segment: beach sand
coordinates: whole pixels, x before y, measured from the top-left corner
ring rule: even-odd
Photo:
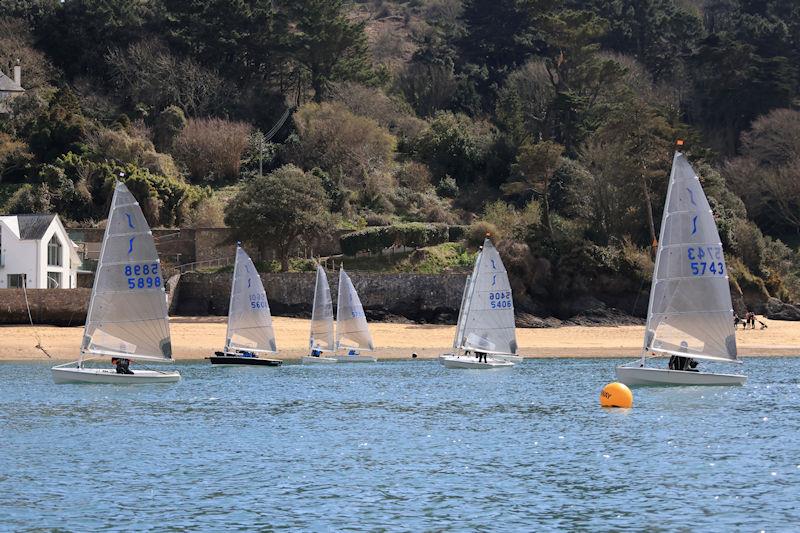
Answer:
[[[527,357],[634,357],[640,355],[644,326],[594,327],[568,326],[558,328],[536,329],[517,329],[519,353]],[[25,360],[43,360],[48,358],[35,346],[40,342],[54,360],[76,360],[84,327],[24,326],[0,326],[0,361]],[[377,349],[375,355],[379,358],[395,359],[410,358],[413,351],[421,358],[433,358],[450,349],[455,329],[453,325],[429,325],[386,323],[372,323],[370,326]],[[173,317],[171,321],[173,353],[176,360],[202,359],[223,347],[226,329],[225,317]],[[768,326],[768,330],[737,330],[737,340],[740,356],[776,355],[800,355],[800,322],[771,321],[761,318]],[[297,359],[307,353],[309,325],[308,319],[273,317],[279,351],[278,358]]]

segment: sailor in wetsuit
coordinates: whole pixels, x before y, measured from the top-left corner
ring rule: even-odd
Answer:
[[[112,358],[112,363],[116,368],[116,373],[121,374],[135,374],[129,367],[130,363],[130,359],[120,358]]]

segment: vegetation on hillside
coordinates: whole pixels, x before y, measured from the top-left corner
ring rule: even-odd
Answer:
[[[334,226],[356,230],[397,227],[363,233],[375,239],[395,238],[408,222],[467,227],[462,242],[473,250],[487,231],[494,234],[515,281],[520,304],[544,313],[570,314],[573,302],[590,293],[625,293],[630,301],[608,301],[630,312],[650,276],[650,247],[657,236],[675,139],[682,138],[710,199],[737,284],[759,289],[745,292],[751,306],[772,297],[800,301],[798,258],[800,219],[800,9],[787,0],[369,0],[146,0],[0,0],[0,69],[19,58],[26,90],[0,119],[0,209],[5,212],[55,211],[70,222],[91,223],[103,219],[114,179],[128,182],[153,225],[230,225],[257,245],[288,249],[280,237],[309,240]],[[436,237],[437,250],[409,256],[407,265],[457,263],[462,253]],[[253,228],[253,220],[273,223],[273,229]],[[288,109],[291,118],[275,129]]]

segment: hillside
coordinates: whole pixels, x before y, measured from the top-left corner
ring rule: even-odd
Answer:
[[[300,244],[337,229],[382,228],[419,250],[389,269],[432,272],[464,267],[485,233],[492,233],[512,275],[518,308],[537,315],[568,318],[607,306],[640,316],[645,311],[651,268],[651,246],[657,237],[675,140],[685,139],[684,151],[700,175],[720,229],[737,307],[766,311],[769,299],[800,302],[798,250],[800,225],[800,9],[788,0],[437,0],[346,2],[339,0],[65,0],[0,0],[0,70],[9,76],[18,60],[25,92],[0,102],[0,213],[54,212],[76,226],[102,224],[114,179],[126,180],[153,226],[202,227],[228,225],[256,252],[275,251],[284,269]],[[387,269],[385,262],[364,260],[361,264]],[[408,223],[434,224],[426,229],[409,229]]]

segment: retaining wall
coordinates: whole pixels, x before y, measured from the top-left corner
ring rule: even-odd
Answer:
[[[83,324],[87,313],[91,289],[79,288],[77,289],[28,289],[27,293],[34,324],[47,324],[68,326]],[[25,295],[23,289],[0,289],[0,324],[25,324],[29,322],[28,314],[25,302]]]

